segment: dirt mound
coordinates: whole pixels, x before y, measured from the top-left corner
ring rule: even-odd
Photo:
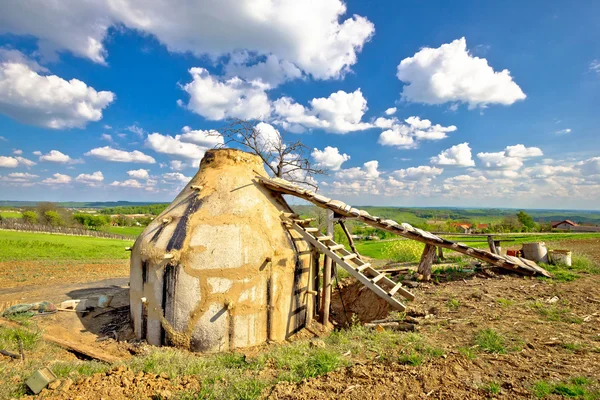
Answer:
[[[348,278],[341,281],[332,294],[331,304],[332,308],[331,315],[331,319],[337,324],[341,326],[346,326],[353,318],[357,318],[363,323],[386,318],[391,310],[388,303],[359,282],[352,278]]]
[[[199,383],[194,377],[186,376],[181,377],[176,380],[171,380],[167,374],[156,374],[140,372],[136,373],[121,365],[105,373],[97,373],[89,377],[81,379],[74,383],[69,378],[62,381],[56,381],[50,384],[53,389],[45,389],[36,397],[46,399],[66,399],[95,400],[104,398],[117,399],[146,398],[171,398],[175,392],[187,390],[198,390],[200,387]]]

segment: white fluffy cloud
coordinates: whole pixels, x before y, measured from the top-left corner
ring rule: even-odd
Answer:
[[[118,162],[142,163],[146,163],[153,164],[157,161],[152,157],[141,152],[136,150],[130,152],[122,150],[115,149],[109,146],[99,148],[95,148],[85,153],[86,156],[90,156],[107,161]]]
[[[277,149],[282,147],[282,138],[280,132],[271,125],[267,123],[261,122],[254,127],[254,129],[257,135],[255,135],[257,148],[267,152],[273,152],[277,151]]]
[[[482,161],[484,168],[492,170],[517,171],[523,166],[523,160],[532,157],[538,157],[543,155],[543,152],[538,147],[526,147],[522,144],[518,144],[513,146],[507,146],[504,151],[496,152],[481,152],[476,155]]]
[[[44,154],[39,157],[39,161],[44,162],[49,162],[65,164],[70,163],[75,163],[78,161],[73,159],[69,156],[57,150],[52,150],[45,154]]]
[[[204,155],[205,151],[218,145],[223,144],[223,137],[214,131],[192,130],[187,126],[182,129],[183,134],[174,136],[167,135],[163,135],[159,133],[153,133],[148,136],[145,142],[146,146],[157,152],[173,156],[186,158],[192,160],[200,160]]]
[[[89,121],[99,121],[102,117],[102,112],[114,99],[114,94],[109,91],[97,91],[78,79],[65,80],[55,75],[41,75],[27,64],[10,61],[0,62],[0,112],[23,123],[36,125],[48,128],[59,129],[78,127],[83,128]]]
[[[62,184],[66,184],[71,183],[72,179],[70,176],[58,173],[54,173],[56,174],[53,174],[53,178],[47,178],[42,181],[42,183],[52,185],[58,184],[58,185]]]
[[[13,157],[11,156],[0,156],[0,168],[15,168],[21,166],[30,167],[36,164],[36,163],[30,160],[20,156]]]
[[[174,172],[170,173],[166,173],[162,175],[162,177],[165,181],[170,182],[175,182],[186,183],[190,181],[191,177],[186,176],[179,172]]]
[[[106,63],[107,51],[103,44],[111,27],[125,27],[154,36],[172,52],[191,52],[198,56],[208,55],[214,58],[242,49],[265,56],[273,54],[280,59],[288,61],[317,78],[328,78],[342,76],[357,60],[357,54],[365,43],[374,34],[374,25],[367,19],[358,15],[342,20],[347,11],[345,4],[340,0],[297,1],[289,0],[256,2],[248,0],[240,1],[235,0],[211,1],[178,0],[169,2],[154,0],[108,0],[64,2],[37,0],[24,2],[0,3],[0,33],[8,32],[19,35],[31,35],[38,38],[41,53],[47,56],[61,50],[67,50],[98,63]]]
[[[101,171],[97,171],[90,174],[80,174],[74,179],[78,182],[90,185],[96,185],[102,182],[103,182],[104,178],[103,174]]]
[[[31,184],[32,180],[39,177],[38,175],[27,173],[18,172],[14,173],[10,173],[5,176],[0,176],[0,182],[5,182],[11,184]]]
[[[19,164],[18,160],[14,157],[0,156],[0,167],[7,168],[16,168]]]
[[[192,68],[188,71],[192,74],[193,81],[181,86],[190,96],[189,102],[184,107],[210,120],[222,120],[228,118],[251,119],[263,119],[269,116],[271,109],[271,104],[265,91],[269,87],[257,81],[248,81],[235,77],[224,80],[214,77],[204,68]],[[180,99],[179,104],[185,105]]]
[[[148,179],[150,178],[148,169],[139,169],[137,170],[131,170],[127,171],[127,174],[131,177],[137,179]]]
[[[316,163],[315,167],[323,168],[334,171],[338,171],[341,167],[344,162],[350,159],[350,156],[346,154],[341,154],[336,147],[327,146],[322,150],[318,150],[316,147],[311,154]]]
[[[600,157],[595,157],[588,159],[577,164],[582,173],[583,174],[589,176],[600,175]]]
[[[385,110],[385,114],[389,116],[395,114],[397,110],[397,108],[396,107],[392,107],[390,108],[389,108]]]
[[[417,167],[412,167],[404,169],[397,170],[393,172],[394,176],[400,179],[407,180],[414,180],[418,181],[425,180],[429,180],[443,173],[443,169],[429,166],[419,166]]]
[[[467,103],[469,108],[484,107],[488,104],[496,104],[509,105],[519,100],[524,100],[526,96],[518,85],[514,82],[507,69],[497,72],[489,65],[486,59],[472,56],[467,50],[466,41],[464,37],[436,48],[423,48],[413,56],[402,60],[397,69],[397,77],[405,83],[402,94],[402,98],[408,101],[430,104],[440,104],[448,102]]]
[[[447,137],[447,133],[456,131],[457,127],[453,125],[446,127],[437,124],[433,125],[430,120],[425,119],[421,119],[417,116],[411,116],[402,122],[394,117],[389,119],[385,118],[376,118],[374,125],[385,130],[379,135],[378,143],[385,146],[393,146],[402,149],[416,148],[419,141],[428,140],[440,140]]]
[[[474,166],[475,164],[472,158],[471,149],[468,142],[466,142],[461,144],[455,145],[450,148],[443,151],[437,156],[431,158],[431,164],[441,165],[456,166],[465,167]]]
[[[274,103],[276,117],[274,122],[293,132],[301,132],[307,129],[322,129],[329,132],[342,134],[372,128],[372,124],[360,121],[367,110],[367,102],[359,88],[355,92],[348,93],[341,90],[332,94],[326,98],[315,98],[310,101],[311,108],[307,108],[288,97],[279,98]]]
[[[127,179],[129,180],[121,181],[114,181],[109,185],[112,186],[116,187],[135,188],[142,188],[143,186],[140,182],[134,179]]]
[[[367,180],[379,178],[380,172],[378,169],[379,164],[377,160],[373,160],[364,163],[362,168],[360,167],[355,167],[347,169],[340,170],[335,173],[335,177],[339,179],[356,180]]]

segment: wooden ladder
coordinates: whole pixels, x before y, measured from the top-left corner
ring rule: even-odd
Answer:
[[[285,213],[281,217],[288,227],[297,231],[305,240],[313,245],[320,252],[328,256],[338,265],[345,269],[351,275],[376,294],[385,300],[395,309],[399,311],[404,311],[407,307],[393,296],[397,293],[409,300],[413,300],[415,297],[412,293],[405,289],[400,282],[396,283],[382,273],[371,267],[370,263],[365,262],[359,258],[357,254],[349,252],[344,246],[335,242],[331,236],[321,236],[318,228],[309,227],[310,220],[297,219],[297,215]]]

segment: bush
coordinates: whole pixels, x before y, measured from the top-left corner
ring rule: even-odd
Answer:
[[[63,225],[63,221],[61,216],[60,215],[57,211],[46,211],[44,214],[44,218],[49,225],[54,226],[59,226]]]
[[[24,211],[22,214],[23,223],[34,224],[38,222],[38,215],[36,212],[32,211]]]
[[[411,240],[398,240],[387,243],[383,249],[384,256],[396,262],[415,262],[420,260],[424,248],[424,244]]]

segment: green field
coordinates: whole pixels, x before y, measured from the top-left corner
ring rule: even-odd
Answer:
[[[0,211],[0,217],[5,218],[22,218],[22,213],[17,211]]]
[[[102,231],[110,233],[117,234],[125,236],[130,236],[136,238],[141,234],[145,227],[141,226],[121,227],[117,226],[108,226],[101,229]]]
[[[128,259],[130,254],[124,248],[133,245],[133,240],[124,240],[77,236],[73,236],[0,230],[0,261],[58,260],[87,260],[92,261],[112,259]]]
[[[517,247],[523,243],[534,242],[545,242],[550,243],[564,240],[600,238],[600,233],[551,233],[547,234],[530,234],[526,235],[520,234],[514,234],[502,236],[497,236],[495,238],[511,240],[506,242],[501,243],[501,247]],[[359,253],[368,257],[379,259],[390,259],[390,247],[394,245],[403,247],[401,253],[410,254],[415,254],[415,249],[411,246],[411,242],[418,243],[414,241],[401,238],[396,239],[377,241],[360,241],[356,242],[356,246]],[[488,248],[487,238],[482,236],[442,236],[446,239],[467,244],[468,246],[480,248]],[[423,245],[419,244],[422,251]],[[410,260],[401,260],[404,261],[412,261]],[[414,261],[418,261],[417,257]]]

